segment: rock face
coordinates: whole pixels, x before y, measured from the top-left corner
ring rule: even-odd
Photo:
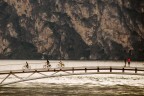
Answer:
[[[134,60],[144,60],[144,1],[142,0],[0,0],[0,59],[40,59],[43,57],[46,59],[108,59],[113,59],[117,60],[122,59],[129,55]]]

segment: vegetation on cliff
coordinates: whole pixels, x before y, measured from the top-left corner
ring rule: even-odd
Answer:
[[[144,1],[142,0],[0,0],[0,59],[41,59],[42,55],[47,59],[108,59],[116,59],[114,60],[123,59],[129,55],[130,55],[133,60],[144,60]]]

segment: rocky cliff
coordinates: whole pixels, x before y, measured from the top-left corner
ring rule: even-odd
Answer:
[[[46,59],[97,59],[122,59],[129,55],[134,60],[144,60],[144,0],[0,0],[0,59],[40,59],[43,57]]]

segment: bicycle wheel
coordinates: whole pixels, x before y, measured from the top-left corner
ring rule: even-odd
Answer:
[[[48,68],[51,68],[51,65],[48,65]]]
[[[62,63],[62,67],[65,67],[64,63],[63,65]]]
[[[43,68],[46,69],[51,68],[51,65],[44,65]]]
[[[28,66],[27,70],[28,68],[30,71],[31,67],[32,66]]]
[[[61,64],[57,64],[57,67],[60,68],[61,66]]]
[[[24,66],[23,65],[22,70],[25,70],[26,68],[26,66]]]
[[[31,66],[25,67],[27,66],[23,66],[22,69],[25,70],[30,70],[31,68]]]
[[[48,67],[45,65],[43,65],[43,68],[46,69]]]

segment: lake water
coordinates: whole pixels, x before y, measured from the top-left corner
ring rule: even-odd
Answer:
[[[0,87],[0,96],[144,96],[144,76],[132,75],[126,75],[106,74],[94,74],[92,75],[82,75],[72,76],[56,77],[50,78],[40,79],[29,81],[13,84]],[[124,62],[122,61],[63,61],[65,65],[65,67],[71,67],[100,66],[124,66]],[[0,71],[7,70],[13,70],[22,69],[22,66],[25,64],[26,60],[0,60]],[[46,61],[42,60],[27,60],[31,67],[31,69],[42,68]],[[144,62],[131,62],[131,67],[144,67]],[[59,61],[54,60],[50,60],[50,62],[52,66],[52,68],[56,68]],[[14,76],[5,81],[8,82],[14,80],[15,80]],[[20,74],[21,77],[25,76],[28,74],[22,75],[24,74]],[[0,81],[1,81],[3,77],[1,75],[0,77]],[[37,75],[38,74],[34,75],[37,76]]]

